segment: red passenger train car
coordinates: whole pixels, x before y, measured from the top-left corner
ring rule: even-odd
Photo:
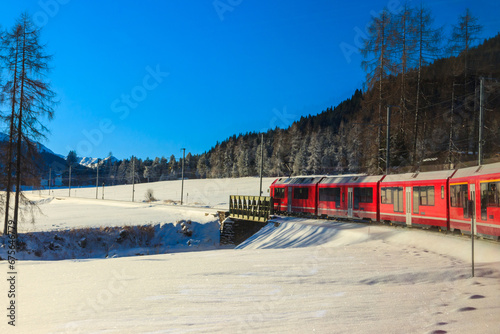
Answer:
[[[474,219],[475,227],[474,234],[500,237],[500,163],[492,164],[461,169],[457,170],[450,181],[450,230],[458,229],[464,232],[470,233],[471,229],[472,219]],[[467,204],[468,200],[473,200],[475,215],[470,212]]]
[[[425,228],[435,227],[441,230],[459,230],[463,233],[470,233],[473,218],[475,225],[474,234],[498,239],[500,235],[500,162],[476,167],[442,171],[375,176],[355,175],[285,177],[277,179],[271,186],[271,194],[275,213],[296,213],[327,217],[355,218],[402,224],[408,226],[417,226]],[[470,212],[469,201],[473,201],[474,215]]]
[[[449,230],[448,207],[448,185],[450,177],[454,174],[454,170],[420,173],[410,173],[391,175],[387,175],[384,180],[380,183],[380,220],[390,222],[403,224],[409,226],[418,226],[426,228],[435,227],[445,230]]]
[[[378,186],[380,182],[385,176],[350,175],[349,176],[324,177],[319,183],[318,188],[318,215],[322,216],[355,218],[373,220],[379,220],[378,213],[378,196],[379,198]]]
[[[271,193],[273,197],[273,206],[276,213],[290,213],[294,212],[313,215],[317,215],[317,200],[318,182],[324,177],[312,177],[293,177],[287,178],[285,177],[277,179],[271,186]]]

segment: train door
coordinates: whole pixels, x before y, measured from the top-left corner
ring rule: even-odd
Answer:
[[[292,195],[293,187],[288,187],[288,191],[287,204],[287,212],[290,213],[292,212]]]
[[[476,203],[475,192],[475,184],[471,184],[469,185],[470,193],[470,199],[473,203],[473,209],[472,207],[473,212],[471,212],[468,214],[473,216],[472,217],[474,224],[474,229],[473,233],[474,235],[477,234],[476,214],[477,214],[476,206],[475,201]]]
[[[348,189],[348,196],[347,200],[348,208],[348,217],[351,218],[352,218],[353,214],[353,189],[354,188],[350,187]]]
[[[412,224],[412,217],[411,200],[412,198],[411,187],[406,187],[406,207],[405,211],[406,215],[406,224],[409,226],[413,225]]]

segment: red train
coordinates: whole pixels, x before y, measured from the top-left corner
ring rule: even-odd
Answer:
[[[500,162],[483,166],[444,171],[375,176],[355,175],[284,177],[276,179],[270,188],[275,213],[300,214],[323,217],[348,218],[385,222],[427,228],[434,227],[439,229],[452,231],[457,230],[467,234],[471,232],[472,219],[474,219],[474,234],[499,240],[500,232]],[[473,201],[474,215],[470,212],[469,201]]]

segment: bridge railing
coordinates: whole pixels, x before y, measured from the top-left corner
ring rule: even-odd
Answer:
[[[271,197],[265,196],[250,196],[230,195],[230,203],[229,207],[230,217],[246,220],[260,222],[266,222],[269,218],[272,213],[272,202]]]

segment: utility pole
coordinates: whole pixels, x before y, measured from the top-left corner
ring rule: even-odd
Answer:
[[[480,82],[480,91],[479,122],[479,136],[478,141],[479,139],[478,148],[478,165],[480,166],[482,165],[483,137],[484,108],[483,103],[484,105],[484,79],[485,78],[481,77]]]
[[[133,161],[132,159],[132,187],[133,185],[132,194],[132,202],[134,202],[135,186],[135,159],[136,158],[132,157]]]
[[[262,196],[262,186],[263,168],[264,150],[264,143],[263,134],[261,134],[261,156],[260,173],[260,187],[259,196]]]
[[[448,155],[449,165],[449,169],[453,168],[452,167],[452,144],[453,128],[454,108],[454,88],[455,84],[453,84],[452,93],[451,107],[450,120],[450,124],[449,143],[449,150]]]
[[[183,194],[184,176],[184,171],[185,153],[185,148],[181,148],[181,150],[183,150],[182,166],[181,179],[181,199],[180,204],[183,205]]]
[[[386,143],[386,174],[389,174],[390,162],[390,125],[391,109],[391,105],[387,106],[387,124]]]
[[[471,266],[472,272],[472,277],[476,276],[475,275],[475,267],[474,258],[475,260],[474,249],[475,229],[475,200],[473,199],[468,201],[469,211],[471,218],[471,262],[472,268]]]
[[[104,187],[105,183],[103,181],[102,186],[102,200],[104,200]]]
[[[49,168],[49,181],[48,185],[49,195],[50,197],[51,183],[51,168]]]
[[[97,166],[97,170],[96,185],[96,199],[98,199],[98,193],[99,177],[99,162],[98,160]]]
[[[71,186],[71,164],[69,167],[69,196],[70,198]]]

